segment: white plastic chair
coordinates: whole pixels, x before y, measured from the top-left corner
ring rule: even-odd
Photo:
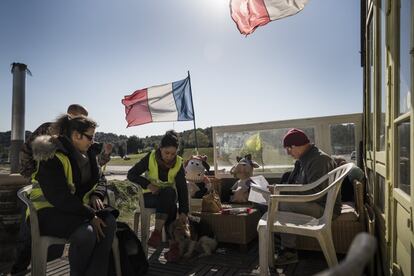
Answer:
[[[157,209],[153,208],[146,208],[144,202],[144,194],[143,189],[140,185],[131,183],[138,188],[138,193],[139,207],[134,212],[134,231],[138,236],[139,222],[141,225],[141,241],[144,252],[148,258],[148,247],[147,243],[149,238],[151,215],[155,215]],[[166,242],[166,236],[164,228],[162,234],[162,241]]]
[[[30,211],[30,223],[32,240],[31,251],[32,249],[31,260],[31,276],[42,276],[46,275],[47,263],[47,255],[49,246],[55,244],[66,244],[70,242],[66,239],[49,236],[44,236],[40,235],[37,211],[30,200],[29,196],[32,189],[32,185],[28,185],[20,189],[17,194],[20,199],[27,205]],[[115,234],[112,246],[113,251],[116,274],[117,276],[121,276],[120,257],[119,253],[118,240]]]
[[[270,195],[268,203],[268,212],[264,214],[258,224],[257,228],[259,236],[259,253],[260,275],[268,275],[269,262],[272,267],[273,265],[274,247],[273,232],[301,235],[317,238],[330,268],[338,264],[332,237],[331,226],[334,204],[342,182],[344,178],[352,168],[351,163],[339,167],[333,170],[313,183],[307,184],[276,184],[274,194]],[[290,212],[278,211],[278,202],[306,202],[313,201],[327,194],[327,198],[324,212],[321,218],[315,218],[311,216]],[[278,193],[287,191],[292,192],[301,192],[311,190],[326,181],[328,181],[327,187],[318,193],[305,195],[281,195]]]

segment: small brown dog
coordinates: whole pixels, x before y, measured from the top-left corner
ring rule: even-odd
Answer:
[[[189,224],[184,224],[180,221],[176,220],[169,225],[169,233],[171,237],[174,241],[178,242],[179,249],[179,253],[180,257],[188,258],[192,257],[194,252],[201,253],[197,256],[200,257],[207,256],[212,254],[216,248],[218,244],[211,229],[208,224],[204,224],[200,219],[195,217],[189,216]]]

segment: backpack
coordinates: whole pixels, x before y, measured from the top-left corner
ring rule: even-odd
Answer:
[[[120,261],[122,276],[135,276],[144,275],[147,273],[149,265],[140,241],[132,229],[126,223],[122,222],[117,222],[117,227],[116,234],[118,238],[119,244]],[[112,254],[112,250],[111,252],[109,261],[108,276],[116,276],[115,267]]]

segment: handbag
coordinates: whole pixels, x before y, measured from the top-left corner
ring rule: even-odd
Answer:
[[[149,265],[147,258],[142,247],[141,242],[132,229],[125,223],[117,221],[117,226],[116,235],[118,238],[118,244],[120,259],[121,271],[123,276],[133,276],[146,275],[148,271]],[[114,258],[109,258],[108,272],[107,276],[116,276],[115,266],[114,262]]]
[[[211,192],[203,196],[202,201],[202,206],[201,211],[204,212],[212,213],[216,213],[221,211],[222,207],[219,195],[216,193],[214,189],[212,189]]]

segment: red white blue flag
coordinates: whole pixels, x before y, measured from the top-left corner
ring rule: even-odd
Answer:
[[[262,26],[272,21],[296,14],[304,8],[308,1],[309,0],[231,0],[230,4],[231,16],[238,28],[241,34],[247,35],[252,33],[257,27]]]
[[[125,107],[126,120],[128,124],[127,127],[139,125],[154,122],[181,121],[185,121],[194,120],[194,112],[193,107],[189,76],[186,79],[162,85],[155,86],[138,90],[132,94],[124,97],[122,103]]]

